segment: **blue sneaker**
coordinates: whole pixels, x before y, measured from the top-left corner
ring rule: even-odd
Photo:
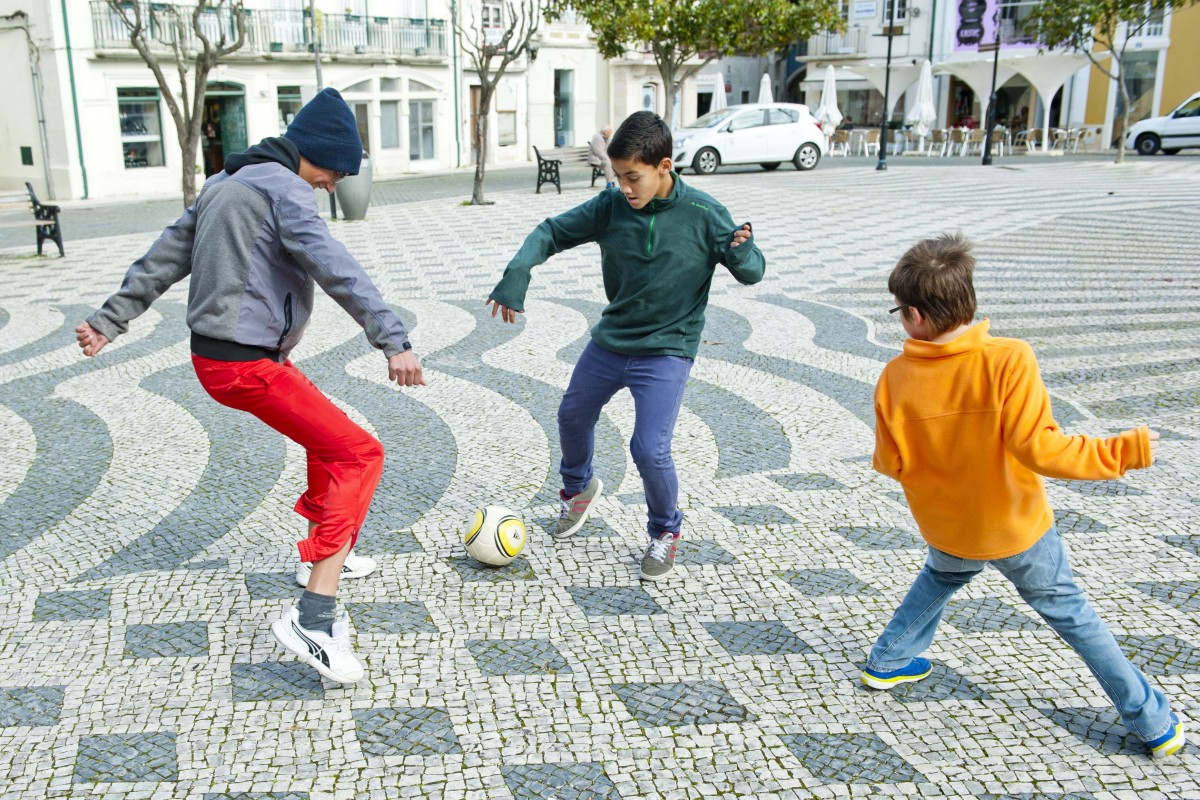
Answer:
[[[1182,749],[1186,742],[1183,724],[1175,713],[1171,713],[1171,726],[1166,733],[1155,739],[1146,742],[1154,759],[1160,759],[1170,756]]]
[[[888,672],[877,672],[865,668],[861,676],[862,682],[872,689],[887,690],[904,683],[916,682],[928,676],[932,670],[932,664],[928,659],[920,658],[914,658],[907,666]]]

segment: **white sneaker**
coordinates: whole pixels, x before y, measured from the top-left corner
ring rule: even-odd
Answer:
[[[358,682],[364,675],[364,668],[355,656],[350,641],[350,623],[348,615],[344,612],[333,622],[333,636],[303,628],[299,624],[299,610],[294,605],[283,617],[272,624],[272,632],[280,643],[304,662],[312,666],[323,676],[333,681],[344,684]]]
[[[364,577],[374,572],[377,567],[376,561],[369,557],[357,556],[352,550],[347,556],[343,566],[340,579],[351,579]],[[296,581],[301,587],[306,587],[310,579],[312,570],[312,562],[300,562],[296,572]]]

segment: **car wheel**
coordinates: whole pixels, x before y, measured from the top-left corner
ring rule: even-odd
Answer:
[[[1179,153],[1181,148],[1164,148],[1163,153],[1167,155],[1175,155]]]
[[[720,158],[717,152],[711,147],[707,147],[700,150],[696,155],[691,166],[697,174],[711,174],[716,172],[720,164]]]
[[[1139,136],[1135,144],[1136,149],[1139,154],[1145,156],[1153,155],[1160,148],[1160,139],[1156,134],[1150,133]]]
[[[813,169],[818,163],[820,159],[820,152],[816,145],[812,143],[805,143],[799,147],[794,156],[793,163],[797,170],[805,171]]]
[[[761,163],[760,165],[764,170],[768,171],[772,171],[778,168],[781,162],[769,162],[765,163]]]

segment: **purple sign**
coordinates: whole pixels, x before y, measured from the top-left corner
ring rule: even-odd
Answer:
[[[997,41],[997,24],[999,28],[999,43],[1004,48],[1032,48],[1038,46],[1034,36],[1024,31],[1024,23],[1034,5],[1026,3],[1006,3],[1002,10],[1000,0],[959,0],[954,37],[954,52],[978,52],[981,44],[986,51]]]

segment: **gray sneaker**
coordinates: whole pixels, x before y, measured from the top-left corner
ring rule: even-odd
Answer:
[[[666,531],[661,533],[656,537],[652,537],[641,562],[640,575],[643,580],[656,581],[666,577],[674,570],[674,563],[677,551],[680,534],[675,532]]]
[[[603,482],[597,477],[593,476],[585,490],[567,498],[560,489],[560,512],[556,527],[552,535],[556,539],[564,539],[569,537],[579,530],[589,517],[592,502],[601,496],[603,488]]]

